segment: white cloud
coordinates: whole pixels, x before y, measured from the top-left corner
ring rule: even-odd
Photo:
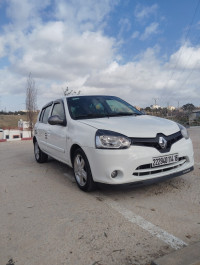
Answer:
[[[155,4],[151,6],[141,6],[143,5],[138,4],[135,9],[135,10],[134,14],[137,20],[142,21],[145,19],[146,19],[152,15],[154,15],[158,9],[158,6],[159,5]]]
[[[9,95],[12,97],[14,96],[12,95],[23,94],[24,94],[25,86],[27,78],[20,75],[16,74],[12,72],[6,67],[2,69],[0,69],[0,94],[1,96],[5,95]]]
[[[134,31],[131,37],[133,39],[134,39],[138,38],[140,34],[139,31]]]
[[[22,3],[16,0],[11,0],[7,9],[8,14],[13,22],[5,27],[3,42],[0,46],[0,56],[7,54],[14,70],[23,75],[30,71],[37,77],[43,77],[52,79],[71,80],[77,75],[82,76],[107,66],[112,60],[115,50],[115,44],[114,39],[105,36],[100,30],[90,31],[82,28],[85,27],[94,28],[108,13],[114,5],[111,0],[105,0],[94,3],[92,0],[81,1],[83,0],[76,0],[72,2],[68,2],[61,0],[55,1],[55,12],[52,16],[58,20],[54,21],[50,21],[45,23],[39,19],[39,13],[49,5],[49,0],[44,0],[42,5],[39,0],[33,2],[26,0]],[[30,21],[35,23],[33,28]],[[21,9],[21,13],[15,11]],[[26,26],[27,30],[23,30]],[[53,12],[51,9],[49,13]],[[87,26],[90,24],[94,26]]]
[[[119,23],[118,23],[120,27],[120,31],[119,32],[118,37],[121,38],[123,33],[126,32],[128,32],[131,28],[131,23],[129,19],[127,18],[124,18],[120,19]]]
[[[0,58],[4,56],[5,54],[5,42],[4,38],[0,36]]]
[[[188,69],[199,70],[200,68],[200,46],[194,47],[188,45],[184,45],[175,53],[170,57],[170,63],[172,67],[173,68],[184,69]]]
[[[85,30],[94,30],[102,21],[105,18],[115,5],[117,5],[118,1],[106,0],[97,1],[89,0],[75,0],[71,2],[70,1],[60,0],[56,0],[56,9],[55,18],[67,22],[70,27],[76,28],[76,30],[84,31]]]
[[[140,37],[141,40],[145,40],[152,36],[153,35],[158,33],[158,30],[159,24],[155,22],[152,23],[148,26],[146,27],[144,32]]]
[[[42,11],[39,0],[34,2],[26,0],[24,4],[28,9],[22,9],[21,19],[19,12],[14,12],[20,8],[19,0],[11,0],[9,15],[14,23],[6,26],[0,40],[0,56],[7,55],[11,63],[9,67],[0,70],[0,95],[24,95],[27,76],[30,71],[35,80],[40,95],[38,105],[43,104],[47,101],[62,96],[62,88],[67,87],[81,89],[83,94],[96,93],[112,94],[120,96],[134,104],[144,106],[152,104],[152,97],[163,97],[166,102],[169,95],[184,98],[189,94],[188,99],[200,100],[199,86],[200,78],[198,73],[200,57],[200,47],[184,46],[164,61],[159,55],[158,47],[149,48],[135,58],[123,64],[119,63],[121,55],[117,49],[121,40],[117,40],[107,36],[103,32],[104,19],[109,13],[113,6],[111,0],[104,0],[95,3],[91,0],[84,1],[78,0],[71,1],[57,0],[55,4],[55,10],[48,11],[52,16],[52,20],[42,21],[39,15]],[[138,38],[145,40],[158,32],[159,23],[154,22],[147,26],[142,35],[137,30],[132,34],[132,38]],[[145,9],[139,9],[137,19],[147,18],[157,10],[157,4]],[[122,30],[130,30],[129,20],[124,19],[120,21]],[[49,1],[43,0],[43,9],[48,7]],[[192,78],[186,79],[193,68]],[[169,79],[172,71],[174,71],[173,78]],[[179,57],[178,66],[174,67]],[[186,83],[182,84],[185,79]]]
[[[41,22],[41,17],[39,13],[50,4],[50,0],[42,0],[44,1],[36,0],[32,1],[26,0],[21,1],[15,0],[9,0],[8,3],[7,12],[7,16],[10,18],[14,25],[15,29],[17,28],[22,29],[26,29],[30,26],[32,26],[36,24],[37,23]]]
[[[162,87],[166,78],[166,72],[161,69],[160,62],[156,58],[155,53],[153,49],[148,49],[144,54],[140,56],[140,60],[136,61],[130,62],[124,65],[120,65],[116,62],[114,62],[105,69],[95,75],[89,77],[84,86],[90,87],[94,87],[102,89],[104,88],[104,91],[109,90],[110,93],[117,94],[121,96],[125,96],[128,100],[132,97],[141,104],[143,102],[148,101],[149,94],[156,94]]]
[[[34,30],[32,34],[30,34],[23,44],[23,51],[22,56],[15,56],[12,60],[13,66],[18,73],[25,74],[30,71],[35,77],[45,77],[51,79],[70,80],[79,76],[81,77],[98,70],[104,68],[112,61],[114,53],[114,40],[111,38],[104,37],[101,32],[85,32],[81,34],[73,33],[69,33],[67,28],[63,22],[50,22],[44,26],[40,26]]]
[[[159,24],[155,22],[154,22],[152,23],[148,26],[145,29],[143,33],[141,33],[138,31],[134,31],[131,37],[132,39],[136,39],[143,40],[141,41],[148,40],[146,39],[153,37],[151,36],[159,33],[158,26],[159,28]]]
[[[187,103],[189,101],[197,102],[195,104],[199,105],[200,99],[200,94],[198,90],[200,79],[197,71],[193,73],[193,77],[192,80],[187,78],[190,71],[181,72],[176,68],[173,79],[169,79],[171,75],[172,62],[170,62],[163,64],[162,60],[157,57],[158,48],[156,46],[154,49],[147,49],[146,52],[137,57],[134,61],[121,65],[116,62],[114,62],[105,69],[95,75],[90,76],[85,84],[86,88],[95,88],[95,93],[105,93],[117,95],[136,105],[146,106],[152,104],[152,98],[159,98],[159,104],[166,106],[169,101],[172,104],[176,105],[178,100]]]

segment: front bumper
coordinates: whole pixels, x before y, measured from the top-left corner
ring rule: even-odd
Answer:
[[[193,150],[192,143],[190,139],[186,140],[184,138],[172,145],[170,152],[164,153],[161,154],[158,150],[152,147],[132,146],[128,149],[118,150],[112,150],[98,149],[85,147],[83,149],[87,156],[89,161],[94,181],[107,184],[124,184],[129,183],[154,181],[161,180],[164,178],[170,178],[178,176],[187,173],[193,169],[194,162],[193,155]],[[138,168],[143,165],[147,165],[152,163],[152,158],[157,157],[176,153],[183,159],[181,163],[168,165],[155,168],[159,170],[154,171],[150,169],[146,170],[138,170],[141,171],[145,171],[146,173],[141,174],[136,174]],[[117,169],[118,175],[114,178],[111,177],[111,173]]]

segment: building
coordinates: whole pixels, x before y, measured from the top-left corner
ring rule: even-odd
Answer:
[[[192,112],[189,116],[189,123],[191,123],[195,121],[196,120],[200,120],[200,109],[199,109],[192,111]]]
[[[140,111],[142,109],[138,106],[134,106],[136,109]]]
[[[29,138],[31,137],[31,132],[29,128],[29,122],[23,121],[21,118],[19,122],[18,120],[18,128],[6,128],[0,129],[0,140],[19,140]]]
[[[151,109],[160,109],[162,107],[156,104],[153,105],[151,105]]]
[[[167,109],[171,111],[174,111],[176,108],[173,106],[168,106]]]

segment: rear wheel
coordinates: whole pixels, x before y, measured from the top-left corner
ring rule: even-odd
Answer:
[[[35,141],[34,144],[34,152],[35,158],[38,163],[43,163],[47,161],[48,159],[48,155],[46,154],[40,149],[37,141]]]
[[[87,158],[85,154],[82,149],[77,149],[73,157],[73,167],[75,179],[79,188],[84,191],[90,191],[94,190],[96,185],[95,184],[93,180],[93,179],[89,163]]]

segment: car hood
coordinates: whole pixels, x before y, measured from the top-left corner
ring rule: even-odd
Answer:
[[[78,121],[80,122],[95,128],[98,129],[114,131],[125,135],[129,137],[146,137],[151,138],[156,137],[157,133],[162,133],[167,136],[177,132],[180,130],[178,126],[175,122],[165,119],[157,117],[145,115],[140,115],[136,116],[127,116],[103,118],[80,120]]]

